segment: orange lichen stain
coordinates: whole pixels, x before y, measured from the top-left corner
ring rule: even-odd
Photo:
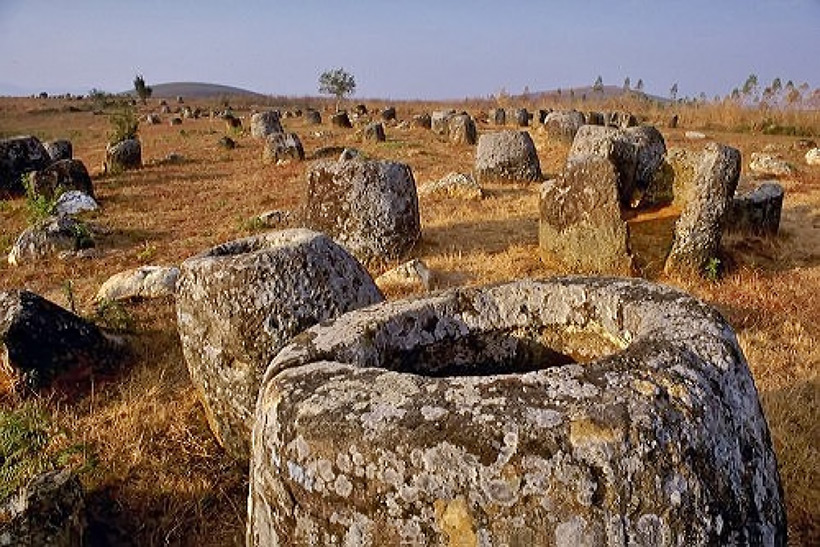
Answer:
[[[468,506],[463,497],[461,496],[449,501],[438,499],[434,503],[437,525],[448,538],[448,547],[474,547],[478,545],[478,537],[475,530],[475,525]]]
[[[619,442],[622,437],[622,432],[616,429],[602,425],[588,419],[582,419],[571,422],[570,426],[570,441],[573,446],[593,444]]]

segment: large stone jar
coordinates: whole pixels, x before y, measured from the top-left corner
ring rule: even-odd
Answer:
[[[316,323],[330,319],[348,311],[381,301],[382,297],[367,271],[350,255],[325,235],[303,229],[295,229],[269,233],[225,243],[183,262],[177,286],[177,306],[178,328],[187,365],[204,406],[209,423],[219,442],[238,460],[247,460],[253,411],[261,377],[271,359],[292,337]]]
[[[776,460],[753,380],[733,332],[718,313],[684,293],[640,280],[572,277],[541,281],[527,280],[479,289],[460,289],[414,300],[390,302],[351,312],[331,323],[310,329],[282,350],[268,367],[261,389],[253,433],[247,545],[758,545],[784,545],[786,524]]]

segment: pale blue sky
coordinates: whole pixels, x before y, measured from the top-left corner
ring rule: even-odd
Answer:
[[[142,73],[149,84],[172,81],[203,81],[243,87],[266,94],[315,95],[319,72],[342,65],[356,76],[358,97],[407,98],[459,98],[492,94],[503,88],[512,93],[592,84],[599,74],[606,84],[621,85],[628,75],[633,84],[643,78],[646,91],[666,96],[672,83],[679,82],[679,95],[726,94],[755,72],[765,84],[776,76],[820,87],[820,0],[645,0],[463,1],[431,0],[399,1],[291,0],[285,1],[33,0],[0,0],[0,94],[43,91],[84,93],[93,87],[109,91],[130,89],[135,73]]]

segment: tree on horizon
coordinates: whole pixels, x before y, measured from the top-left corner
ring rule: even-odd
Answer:
[[[134,80],[134,88],[138,96],[142,101],[144,105],[149,97],[150,98],[152,94],[152,88],[146,85],[144,78],[141,74],[137,74]]]
[[[356,85],[355,78],[342,67],[336,69],[323,72],[319,78],[319,93],[336,96],[336,111],[338,112],[341,101],[344,97],[351,94],[355,91]]]

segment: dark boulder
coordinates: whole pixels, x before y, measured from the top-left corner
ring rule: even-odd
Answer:
[[[84,164],[80,160],[67,159],[57,161],[45,168],[32,174],[30,191],[36,196],[41,196],[51,200],[57,194],[72,190],[79,190],[90,196],[95,197],[92,181]]]
[[[26,192],[22,179],[24,174],[43,169],[52,161],[47,150],[37,138],[32,136],[20,136],[12,138],[0,140],[0,196],[5,195],[19,196]]]
[[[332,115],[331,120],[332,125],[337,127],[344,128],[352,128],[352,124],[348,115],[346,111],[340,111],[342,112],[337,112]]]
[[[15,383],[36,390],[51,385],[65,375],[75,378],[89,375],[95,371],[109,370],[123,358],[124,347],[121,341],[105,334],[95,325],[34,293],[25,290],[0,291],[0,341],[4,366],[11,371]]]
[[[105,168],[106,172],[113,173],[125,170],[140,168],[142,165],[142,152],[140,140],[134,139],[127,139],[117,143],[108,145],[106,149],[106,157]]]
[[[305,156],[304,150],[300,138],[294,133],[272,133],[267,135],[262,155],[263,161],[268,162],[276,162],[290,160],[295,160],[299,161],[304,160]]]

